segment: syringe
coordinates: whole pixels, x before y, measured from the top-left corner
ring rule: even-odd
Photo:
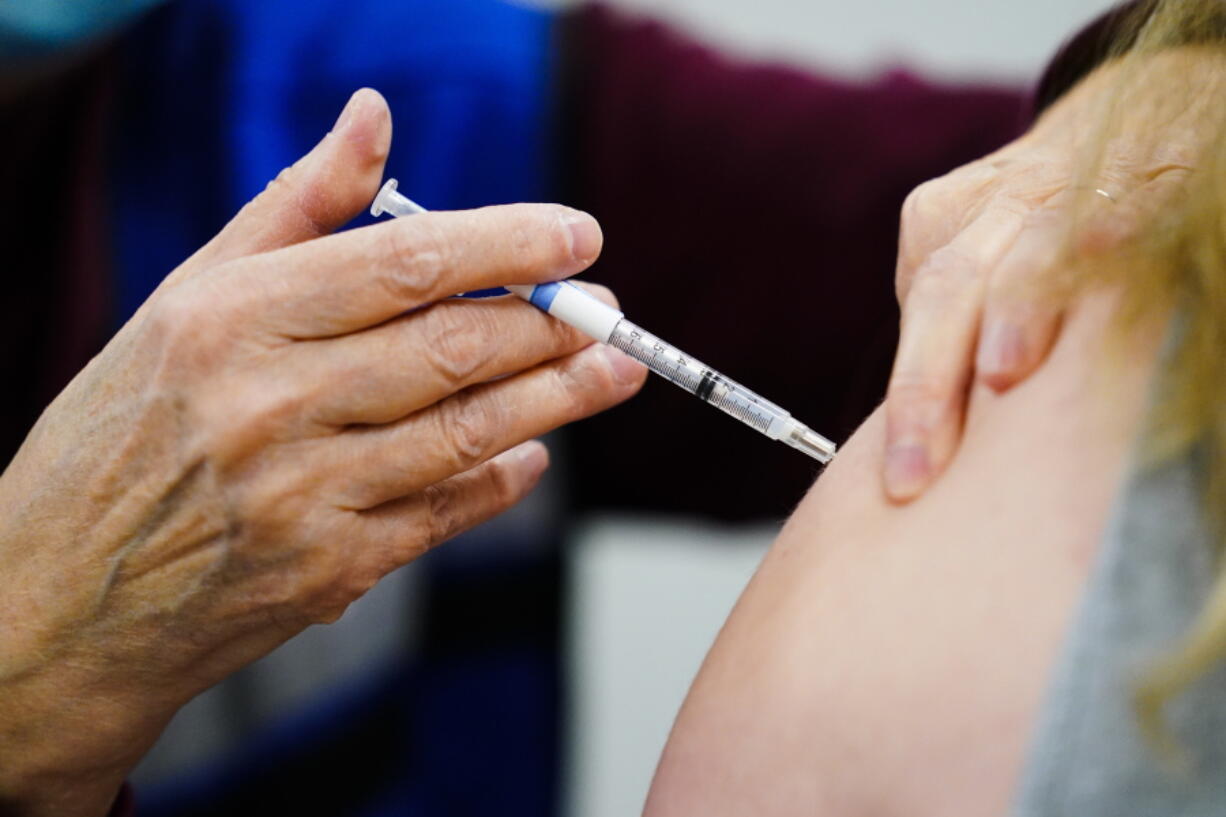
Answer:
[[[771,438],[782,441],[825,464],[837,453],[835,444],[794,419],[788,412],[626,319],[623,313],[605,304],[570,282],[562,281],[537,285],[508,285],[508,290],[546,312],[601,342],[618,349],[647,366],[650,370]],[[398,217],[423,213],[427,210],[398,192],[396,179],[390,179],[382,188],[372,204],[371,214],[377,217],[385,213]]]

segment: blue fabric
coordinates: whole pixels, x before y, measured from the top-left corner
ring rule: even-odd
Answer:
[[[3,0],[0,4],[0,66],[10,66],[53,55],[70,49],[86,41],[106,35],[162,0]]]
[[[153,14],[126,40],[122,121],[115,164],[120,320],[127,318],[167,272],[213,235],[252,195],[323,136],[353,90],[368,84],[386,95],[394,115],[394,140],[387,169],[414,198],[433,210],[549,198],[547,148],[550,90],[552,14],[494,0],[319,0],[293,3],[240,0],[182,0]]]
[[[438,660],[394,663],[297,717],[273,724],[218,767],[207,767],[165,785],[138,789],[139,817],[264,816],[282,814],[294,817],[447,817],[461,815],[512,817],[547,817],[555,813],[557,704],[559,696],[556,656],[543,652],[539,645],[523,643],[446,656]]]
[[[360,86],[373,86],[388,98],[395,124],[388,173],[399,178],[400,187],[432,210],[551,198],[548,146],[551,94],[552,14],[494,0],[329,0],[287,3],[246,0],[180,0],[157,10],[126,36],[112,165],[117,321],[125,321],[167,273],[207,240],[246,202],[327,132],[349,95]],[[342,792],[349,807],[332,810],[325,796],[293,814],[459,814],[548,815],[551,811],[556,770],[556,653],[541,653],[534,633],[525,631],[523,641],[507,645],[502,659],[487,656],[470,662],[406,656],[401,679],[372,685],[252,740],[251,751],[221,770],[209,770],[166,791],[148,792],[150,814],[247,813],[244,809],[213,811],[204,793],[243,790],[241,803],[271,803],[308,783]],[[371,723],[378,740],[360,735],[349,759],[368,776],[354,791],[352,773],[336,767],[333,722]],[[464,766],[441,775],[437,750]],[[378,729],[401,722],[405,709],[415,713],[401,729],[379,734]],[[335,777],[321,777],[310,758],[317,755]],[[298,782],[278,787],[276,768]],[[485,786],[467,787],[465,774],[488,781]],[[474,702],[504,707],[499,718]],[[461,811],[448,801],[462,794]]]

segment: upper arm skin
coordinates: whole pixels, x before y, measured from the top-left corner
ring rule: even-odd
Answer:
[[[1083,298],[1071,312],[1052,358],[1032,378],[1001,396],[976,386],[960,451],[946,473],[919,500],[899,507],[886,501],[880,479],[885,424],[880,409],[867,420],[798,507],[738,603],[694,682],[665,749],[645,811],[651,817],[746,815],[1000,816],[1006,812],[1048,675],[1089,570],[1137,427],[1160,330],[1134,335],[1131,363],[1109,367],[1101,342],[1114,299],[1102,294]]]

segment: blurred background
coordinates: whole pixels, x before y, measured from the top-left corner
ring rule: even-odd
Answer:
[[[638,813],[671,724],[705,652],[780,525],[777,518],[718,524],[694,515],[593,511],[576,518],[566,539],[570,580],[567,655],[570,702],[566,736],[565,813],[576,817],[619,817]],[[1030,0],[1023,2],[968,0],[867,0],[849,3],[820,0],[619,0],[613,5],[665,21],[739,59],[779,61],[824,74],[863,79],[900,65],[935,80],[952,83],[990,83],[1029,89],[1062,41],[1114,4],[1100,0]],[[719,460],[719,440],[711,442],[711,463]],[[752,372],[729,371],[730,376],[750,379]],[[666,323],[655,330],[668,340]],[[648,388],[670,388],[662,383],[650,383]],[[697,340],[692,353],[704,354]]]
[[[81,4],[43,35],[0,39],[7,69],[36,79],[5,111],[9,195],[24,196],[14,213],[54,212],[61,201],[30,201],[65,189],[93,229],[50,239],[92,250],[46,261],[33,251],[13,264],[61,274],[29,277],[21,296],[60,317],[56,336],[8,337],[5,349],[35,349],[39,366],[5,360],[7,382],[28,384],[29,406],[6,420],[8,456],[51,395],[170,270],[325,131],[353,88],[369,84],[387,95],[398,125],[388,169],[404,191],[432,209],[549,198],[589,209],[605,226],[606,252],[589,277],[613,286],[630,318],[788,408],[819,431],[842,439],[881,397],[896,335],[892,280],[898,208],[910,187],[1003,145],[1025,126],[1031,89],[1060,44],[1110,5],[1102,0],[754,0],[619,0],[607,4],[473,0],[243,2],[239,0],[152,0],[133,4]],[[187,706],[135,775],[142,817],[201,814],[618,816],[638,813],[676,710],[713,637],[780,525],[817,473],[801,455],[744,429],[656,378],[633,403],[549,438],[556,464],[529,503],[390,576],[332,627],[316,627]],[[0,10],[0,24],[19,31],[46,24],[46,7],[24,19],[17,4]],[[47,232],[17,218],[6,225],[9,245]],[[167,177],[193,194],[169,209],[163,197]]]
[[[844,4],[830,0],[759,0],[751,3],[732,0],[614,0],[613,5],[670,22],[727,51],[757,58],[788,61],[800,65],[860,76],[890,65],[912,65],[931,77],[959,81],[994,78],[1024,84],[1032,81],[1062,41],[1095,16],[1114,5],[1103,0],[1032,0],[1028,2],[953,0],[869,0]],[[543,0],[539,5],[557,8],[578,6],[577,0]]]

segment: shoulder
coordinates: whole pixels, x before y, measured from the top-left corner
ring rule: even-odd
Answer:
[[[1028,381],[1002,395],[978,388],[972,396],[963,442],[949,470],[920,500],[900,507],[885,500],[880,481],[885,426],[880,410],[868,419],[797,508],[719,636],[680,714],[656,778],[648,815],[952,814],[1002,814],[1007,808],[1048,676],[1089,570],[1144,407],[1146,384],[1159,337],[1136,337],[1123,366],[1106,339],[1115,299],[1102,294],[1086,297],[1070,311],[1063,334],[1046,365]]]

